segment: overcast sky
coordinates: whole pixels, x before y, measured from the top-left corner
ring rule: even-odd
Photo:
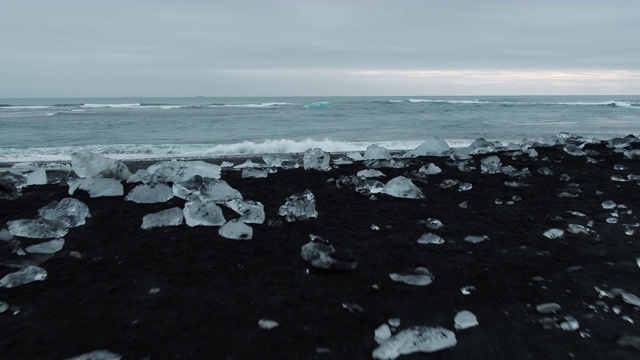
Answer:
[[[257,1],[229,0],[135,1],[4,0],[0,6],[0,98],[35,97],[203,96],[412,95],[612,94],[640,94],[640,0],[477,1],[379,0],[271,0]]]

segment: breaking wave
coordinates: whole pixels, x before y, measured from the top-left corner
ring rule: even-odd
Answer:
[[[172,158],[216,158],[228,156],[241,156],[258,155],[270,153],[301,153],[310,148],[320,148],[325,151],[332,152],[339,152],[364,151],[370,145],[375,143],[390,150],[411,150],[422,144],[423,140],[401,141],[382,141],[374,142],[319,140],[308,139],[299,141],[300,140],[281,139],[283,140],[268,140],[261,142],[246,141],[232,144],[161,144],[157,145],[143,144],[125,144],[74,146],[46,147],[24,149],[14,148],[0,148],[0,162],[14,163],[48,161],[70,161],[70,154],[84,149],[112,158],[126,160],[148,160]],[[472,140],[455,140],[446,140],[453,147],[468,146]]]

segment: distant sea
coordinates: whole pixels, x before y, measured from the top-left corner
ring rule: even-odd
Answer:
[[[83,149],[120,159],[144,159],[212,157],[269,153],[303,152],[308,148],[318,147],[330,152],[361,151],[374,142],[391,150],[415,149],[428,136],[437,136],[444,139],[453,147],[467,145],[477,138],[519,143],[523,140],[537,140],[563,132],[590,138],[603,139],[640,133],[640,96],[556,96],[456,97],[407,96],[403,97],[330,97],[216,98],[204,97],[182,98],[75,98],[53,99],[0,99],[0,162],[68,161],[71,153]]]

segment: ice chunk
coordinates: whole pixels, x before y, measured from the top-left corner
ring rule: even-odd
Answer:
[[[299,163],[299,158],[294,157],[292,154],[266,154],[262,158],[266,165],[270,167],[281,167],[285,169],[298,168],[300,164]]]
[[[156,213],[148,214],[143,217],[142,229],[149,229],[158,227],[171,226],[178,226],[183,224],[183,218],[184,218],[182,209],[176,207],[168,209]]]
[[[399,176],[395,178],[390,180],[385,186],[381,192],[394,197],[404,198],[419,199],[423,199],[425,198],[420,189],[407,178],[402,176]]]
[[[371,169],[360,170],[356,175],[359,177],[368,178],[383,177],[387,176],[379,170]]]
[[[45,168],[39,168],[26,175],[26,184],[27,186],[34,185],[46,185],[47,183],[47,177]]]
[[[440,229],[440,228],[444,227],[444,225],[440,220],[432,218],[428,218],[427,220],[420,220],[419,222],[420,224],[424,224],[427,228],[434,230]]]
[[[242,196],[239,191],[229,186],[227,182],[223,180],[219,180],[208,178],[204,178],[196,174],[193,178],[180,182],[173,183],[173,191],[174,195],[183,199],[190,201],[197,199],[203,202],[210,202],[223,203],[231,200],[242,199]]]
[[[17,220],[7,222],[7,229],[11,235],[28,238],[41,239],[59,238],[65,236],[68,232],[67,226],[63,223],[59,221],[54,221],[42,219],[31,220],[27,219]]]
[[[105,350],[94,350],[96,351],[89,352],[81,355],[66,359],[67,360],[121,360],[122,356],[118,354]]]
[[[279,216],[285,216],[288,222],[292,222],[298,220],[306,220],[312,218],[317,218],[318,214],[315,208],[315,199],[313,193],[307,189],[304,192],[292,195],[287,198],[285,204],[279,208]]]
[[[219,179],[221,170],[220,166],[202,161],[178,161],[174,159],[170,161],[163,161],[152,165],[146,170],[151,174],[152,174],[156,182],[169,182],[174,183],[188,180],[195,176],[199,176],[204,178]]]
[[[497,141],[494,142],[488,141],[482,138],[478,138],[467,147],[467,149],[470,154],[484,154],[491,153],[495,152],[503,147],[501,142]]]
[[[271,330],[279,326],[279,323],[273,320],[264,319],[260,319],[258,323],[258,326],[262,329],[267,330]]]
[[[548,314],[555,313],[561,310],[561,306],[559,304],[555,303],[551,302],[553,303],[546,303],[540,304],[536,306],[536,310],[541,314]]]
[[[564,236],[564,230],[553,228],[548,230],[543,233],[544,236],[550,239],[563,238]]]
[[[372,352],[373,359],[384,360],[392,360],[397,358],[401,355],[405,355],[419,352],[430,353],[453,347],[457,344],[455,334],[450,330],[440,327],[415,326],[401,331],[384,342]]]
[[[493,155],[483,158],[481,161],[481,169],[482,173],[491,174],[497,174],[502,172],[501,159],[497,156]]]
[[[0,301],[0,314],[1,314],[5,312],[9,309],[9,305],[5,302]]]
[[[323,171],[327,171],[331,169],[331,166],[329,165],[330,159],[330,154],[324,151],[319,148],[313,149],[308,149],[304,152],[303,159],[303,165],[305,170],[312,169]]]
[[[368,146],[363,157],[363,160],[390,160],[391,156],[389,152],[386,148],[379,146],[375,144],[371,144],[373,145]]]
[[[55,239],[45,242],[29,246],[25,248],[25,252],[33,254],[53,254],[59,251],[63,248],[65,241],[61,238]]]
[[[429,165],[423,165],[418,171],[423,174],[428,175],[434,175],[439,173],[442,171],[441,168],[432,163],[427,164]]]
[[[252,239],[253,229],[249,226],[237,219],[233,219],[221,226],[218,232],[221,236],[229,239],[240,240],[248,240]]]
[[[474,243],[479,243],[484,241],[489,240],[489,237],[485,235],[481,236],[473,235],[468,235],[470,236],[466,236],[464,239],[465,242]]]
[[[538,169],[538,173],[539,173],[546,176],[550,176],[554,174],[552,170],[547,167],[543,167]]]
[[[356,161],[360,161],[364,160],[364,159],[363,155],[359,152],[350,152],[346,154],[348,158],[350,158]]]
[[[384,342],[389,339],[392,335],[390,327],[386,324],[383,324],[377,328],[374,332],[374,340],[379,344],[383,343]]]
[[[171,199],[174,195],[171,187],[164,184],[158,183],[159,184],[145,185],[139,185],[130,191],[125,198],[126,201],[131,201],[137,203],[147,204],[156,203],[162,203],[167,201]]]
[[[577,319],[576,319],[572,316],[566,316],[562,322],[560,324],[560,328],[565,331],[574,331],[579,329],[579,323]]]
[[[222,226],[226,221],[223,215],[221,208],[214,203],[190,202],[186,202],[183,212],[186,224],[191,227],[198,226]]]
[[[36,281],[44,281],[47,277],[47,273],[45,269],[36,266],[30,265],[18,271],[8,274],[1,279],[0,280],[0,287],[10,288],[22,285]]]
[[[356,185],[355,190],[359,193],[365,195],[380,193],[384,188],[385,184],[379,181],[372,179],[368,179]]]
[[[264,223],[265,217],[264,207],[262,203],[249,200],[232,200],[225,203],[226,206],[233,210],[241,216],[239,220],[245,223],[249,223],[260,224]]]
[[[434,136],[430,136],[420,145],[416,148],[404,154],[403,157],[412,157],[432,155],[439,155],[449,150],[451,148],[446,141]]]
[[[92,153],[86,150],[82,150],[71,155],[71,160],[73,171],[79,176],[83,178],[102,177],[113,178],[126,181],[131,175],[131,173],[125,164],[121,161],[108,158],[98,154]]]
[[[624,291],[623,290],[620,294],[623,300],[624,301],[629,304],[638,307],[640,307],[640,298],[630,293],[628,293]]]
[[[422,267],[418,267],[413,270],[408,272],[398,273],[393,273],[388,276],[395,282],[400,282],[411,285],[420,286],[426,286],[430,284],[435,280],[435,276],[431,273],[426,268]]]
[[[357,266],[357,262],[351,259],[344,259],[339,256],[331,244],[326,240],[317,235],[309,234],[311,241],[303,246],[301,249],[301,255],[303,259],[311,264],[315,268],[326,270],[347,271],[354,270]]]
[[[84,190],[89,194],[91,198],[97,197],[120,196],[124,195],[124,189],[121,182],[119,180],[108,178],[85,178],[81,179],[74,179],[69,185],[69,194],[72,195],[78,189]]]
[[[563,149],[566,153],[575,156],[584,156],[586,155],[583,149],[585,145],[585,143],[567,143]]]
[[[477,318],[471,311],[464,310],[457,313],[454,318],[454,326],[456,330],[463,330],[469,328],[474,327],[479,325]]]
[[[234,166],[234,169],[238,169],[253,168],[260,166],[260,164],[256,163],[254,163],[251,159],[247,159],[244,163]]]
[[[567,229],[570,233],[577,234],[581,233],[586,234],[590,234],[591,232],[591,230],[582,225],[576,224],[569,224]]]
[[[141,182],[146,184],[150,183],[154,183],[156,179],[145,169],[139,169],[132,175],[127,179],[127,183],[137,183]]]
[[[471,183],[466,182],[462,182],[458,184],[459,188],[458,191],[463,192],[461,191],[466,191],[471,190],[473,186]]]
[[[75,227],[83,225],[86,223],[86,218],[91,217],[89,210],[86,204],[79,200],[74,198],[63,198],[60,202],[54,201],[42,208],[38,210],[39,215],[44,219],[49,220],[55,220],[64,223],[66,227]]]
[[[267,178],[269,173],[267,170],[252,168],[247,168],[243,169],[241,177],[244,178]]]
[[[20,174],[16,174],[12,172],[7,171],[0,173],[0,199],[13,200],[19,198],[22,194],[22,189],[26,184],[26,178]]]
[[[612,209],[616,207],[617,205],[614,201],[608,200],[602,202],[602,207],[605,209]]]
[[[444,243],[445,242],[443,238],[435,234],[431,233],[424,233],[417,241],[418,243],[423,244],[430,244],[439,245]]]

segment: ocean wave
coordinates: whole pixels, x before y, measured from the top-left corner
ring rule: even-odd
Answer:
[[[265,108],[281,106],[286,106],[297,105],[293,103],[281,102],[266,102],[268,103],[246,104],[213,104],[208,106],[211,107],[225,107],[246,108]]]
[[[428,99],[412,98],[407,101],[411,103],[429,103],[460,104],[487,104],[492,103],[492,101],[486,100],[475,99],[469,100],[452,100],[432,99]]]
[[[321,101],[322,102],[317,102],[306,104],[303,107],[307,109],[326,109],[330,107],[330,106],[329,102]]]
[[[114,104],[110,104],[86,103],[81,106],[84,108],[89,108],[93,109],[98,108],[137,108],[141,106],[141,104],[139,103],[134,103]]]

